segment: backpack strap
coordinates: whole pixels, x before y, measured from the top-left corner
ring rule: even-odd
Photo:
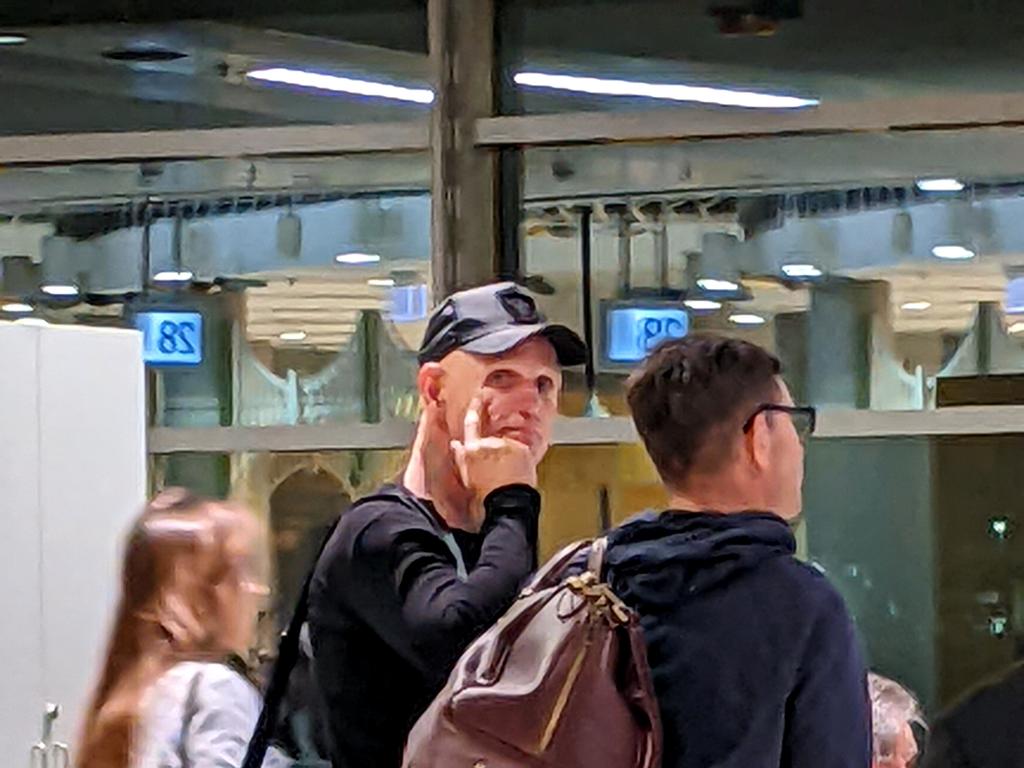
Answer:
[[[608,543],[607,536],[595,539],[591,545],[587,563],[587,570],[594,574],[600,582],[604,580],[604,573],[605,559]]]
[[[528,594],[554,586],[563,580],[569,570],[576,566],[595,574],[600,582],[604,576],[604,562],[608,542],[607,537],[601,537],[593,540],[587,539],[574,542],[564,547],[540,568],[526,586],[523,593]],[[587,556],[584,562],[582,555],[587,550]]]
[[[337,526],[336,520],[320,543],[317,556],[308,572],[288,626],[282,634],[279,644],[277,657],[274,662],[260,715],[249,743],[241,768],[261,768],[273,734],[279,720],[280,708],[287,695],[289,679],[301,653],[301,635],[308,613],[309,594],[317,562]]]
[[[308,616],[310,590],[317,565],[340,520],[340,515],[331,526],[321,542],[304,582],[290,621],[279,642],[278,654],[273,666],[264,699],[262,709],[244,759],[240,768],[261,768],[267,750],[279,719],[280,709],[287,695],[289,679],[301,653],[302,631]],[[357,507],[373,501],[388,500],[396,502],[408,509],[416,511],[425,516],[449,548],[455,558],[460,578],[465,579],[466,568],[462,554],[450,532],[443,529],[435,518],[418,499],[396,486],[393,490],[389,490],[358,499],[349,509],[349,513]]]
[[[592,545],[591,540],[585,539],[574,542],[564,547],[541,567],[528,583],[524,591],[527,594],[549,588],[561,582],[569,569],[580,559],[583,552]]]

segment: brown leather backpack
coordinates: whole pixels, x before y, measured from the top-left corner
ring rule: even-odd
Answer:
[[[661,727],[643,640],[636,616],[601,579],[606,540],[569,545],[544,566],[499,622],[474,642],[460,659],[447,684],[411,732],[404,761],[404,768],[658,768],[661,755]],[[568,566],[590,545],[588,569],[580,575],[564,578]]]

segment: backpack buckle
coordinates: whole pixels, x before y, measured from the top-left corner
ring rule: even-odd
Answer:
[[[613,627],[628,625],[633,620],[633,613],[629,608],[612,590],[607,583],[601,582],[593,572],[587,571],[580,575],[571,577],[567,581],[567,586],[572,593],[583,599],[591,614],[605,619]]]

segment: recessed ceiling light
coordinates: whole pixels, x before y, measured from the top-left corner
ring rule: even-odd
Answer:
[[[789,109],[814,106],[820,103],[817,99],[797,97],[732,89],[682,84],[652,83],[624,80],[533,72],[520,72],[513,77],[516,83],[523,86],[597,95],[628,97],[639,97],[682,102],[700,103],[749,108],[774,109]]]
[[[28,304],[17,302],[12,302],[0,306],[0,311],[10,314],[29,314],[33,312],[34,308]]]
[[[353,265],[375,264],[381,262],[381,258],[378,254],[355,253],[344,253],[335,256],[335,261],[340,264]]]
[[[195,275],[189,270],[182,270],[180,271],[163,271],[156,274],[153,279],[156,282],[164,282],[183,283],[192,281]]]
[[[800,263],[796,264],[787,264],[782,266],[782,272],[787,276],[793,278],[814,278],[823,276],[822,270],[812,264]]]
[[[50,284],[42,286],[41,290],[46,294],[54,297],[65,298],[78,296],[80,291],[77,286],[70,284]]]
[[[304,341],[307,337],[307,333],[304,331],[290,331],[286,332],[282,332],[279,336],[279,340],[287,342],[299,342]]]
[[[697,280],[697,285],[704,290],[711,292],[736,292],[740,290],[740,285],[735,282],[727,280],[711,278],[702,278]]]
[[[395,286],[395,280],[391,278],[372,278],[367,281],[367,285],[374,287],[383,287],[390,288]]]
[[[311,89],[423,104],[431,104],[434,99],[433,91],[426,88],[413,88],[393,85],[386,83],[363,80],[304,70],[279,67],[253,70],[246,73],[247,78],[255,81],[289,85]]]
[[[900,308],[904,311],[912,312],[925,311],[931,308],[932,306],[931,302],[925,301],[911,301],[902,304]]]
[[[0,45],[7,45],[12,46],[25,44],[28,40],[28,37],[24,35],[15,33],[8,33],[0,32]]]
[[[748,326],[757,326],[765,324],[766,320],[764,317],[754,314],[734,314],[729,317],[729,321],[737,325]]]
[[[1008,331],[1011,334],[1016,334],[1024,332],[1024,322],[1018,322],[1009,326]]]
[[[938,179],[924,179],[916,181],[916,185],[919,190],[925,192],[958,192],[963,190],[965,186],[963,182],[953,178],[940,178]]]
[[[685,306],[692,310],[701,311],[711,311],[721,309],[722,305],[720,302],[709,300],[693,299],[684,301]]]
[[[932,248],[932,254],[937,258],[945,260],[968,260],[973,259],[976,255],[974,251],[961,245],[939,245]]]
[[[154,44],[139,43],[106,50],[101,55],[105,58],[115,61],[134,63],[153,63],[173,61],[188,57],[186,53],[181,51]]]
[[[49,325],[49,322],[45,319],[33,317],[26,317],[24,318],[20,318],[14,321],[15,324],[40,327]]]

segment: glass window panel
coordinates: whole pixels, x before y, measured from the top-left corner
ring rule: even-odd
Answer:
[[[796,527],[799,557],[820,565],[845,598],[861,633],[872,668],[912,686],[931,713],[949,704],[980,681],[1021,659],[1022,593],[1018,570],[1017,462],[1024,440],[1020,435],[958,436],[812,439],[808,449],[803,518]],[[268,536],[262,559],[275,591],[267,608],[263,645],[268,648],[325,529],[356,500],[400,474],[407,454],[402,449],[305,453],[181,454],[152,457],[151,478],[156,489],[179,483],[246,503],[266,526]],[[540,466],[539,481],[544,507],[540,530],[542,559],[570,541],[593,536],[645,509],[663,509],[668,497],[641,445],[554,446]]]
[[[154,492],[170,486],[186,485],[211,496],[231,498],[247,505],[266,526],[268,534],[264,561],[275,586],[274,609],[276,620],[289,603],[311,563],[325,529],[355,501],[400,475],[407,458],[406,450],[348,450],[311,453],[247,453],[225,454],[186,453],[151,457],[151,484]],[[594,534],[645,507],[663,506],[666,499],[647,456],[640,445],[611,446],[559,446],[552,448],[540,468],[540,483],[546,510],[562,510],[541,516],[541,558],[547,558],[569,541]]]
[[[1004,140],[1004,173],[982,177],[963,172],[974,132],[935,144],[926,136],[913,157],[924,159],[919,170],[847,167],[845,182],[833,173],[829,152],[862,145],[859,138],[806,138],[696,145],[678,144],[526,151],[523,271],[546,289],[539,301],[552,317],[584,333],[583,258],[590,258],[596,408],[581,374],[569,377],[565,414],[625,413],[622,390],[625,377],[642,356],[628,349],[649,349],[666,336],[702,331],[741,336],[769,347],[783,359],[796,397],[821,407],[887,410],[918,410],[966,404],[1015,404],[1024,402],[1019,376],[1024,373],[1024,236],[1017,225],[1022,208],[1020,141]],[[778,183],[773,180],[776,152],[794,163]],[[915,144],[912,136],[895,148],[873,144],[883,157]],[[977,161],[986,167],[992,148],[980,139]],[[959,154],[960,171],[950,176],[949,156]],[[715,158],[727,158],[734,148],[733,164],[715,165]],[[799,175],[815,181],[788,182]]]
[[[811,442],[806,495],[809,552],[822,563],[847,600],[866,639],[873,665],[910,683],[931,707],[950,704],[975,685],[1020,659],[1020,585],[1016,570],[1021,557],[1013,499],[1017,495],[1014,457],[1022,448],[1020,435],[923,438],[833,439]]]
[[[834,438],[812,440],[808,451],[804,519],[797,531],[802,556],[820,565],[843,594],[861,632],[873,668],[905,682],[917,692],[930,712],[952,703],[973,686],[1021,659],[1022,641],[1019,521],[1015,513],[1017,458],[1024,445],[1020,435],[999,436]],[[604,522],[618,523],[644,508],[663,508],[666,494],[640,445],[560,446],[551,449],[539,472],[546,512],[542,520],[542,544],[547,553],[570,541],[599,533]]]
[[[623,386],[628,369],[607,356],[609,313],[687,309],[689,328],[750,338],[781,356],[795,398],[824,408],[894,410],[1023,403],[1024,327],[1018,218],[1023,167],[1020,138],[1007,131],[967,131],[942,134],[790,138],[634,146],[533,149],[525,151],[524,272],[546,288],[539,301],[549,315],[583,332],[587,306],[594,327],[596,408],[583,374],[568,376],[564,413],[575,415],[625,414]],[[804,518],[796,530],[799,555],[820,564],[845,597],[863,638],[871,667],[912,687],[933,715],[1021,658],[1015,475],[1020,435],[814,439],[808,450]],[[541,473],[546,495],[564,493],[587,501],[575,515],[546,523],[553,539],[562,542],[596,533],[601,524],[664,502],[657,477],[643,461],[622,462],[630,447],[559,446],[552,451]],[[582,265],[588,257],[592,270],[590,303],[583,298]],[[586,466],[616,467],[591,477]]]
[[[430,281],[428,163],[421,155],[375,156],[96,164],[10,170],[0,180],[0,317],[5,320],[145,327],[152,423],[163,426],[254,426],[411,418],[415,411],[410,365],[425,322]]]

